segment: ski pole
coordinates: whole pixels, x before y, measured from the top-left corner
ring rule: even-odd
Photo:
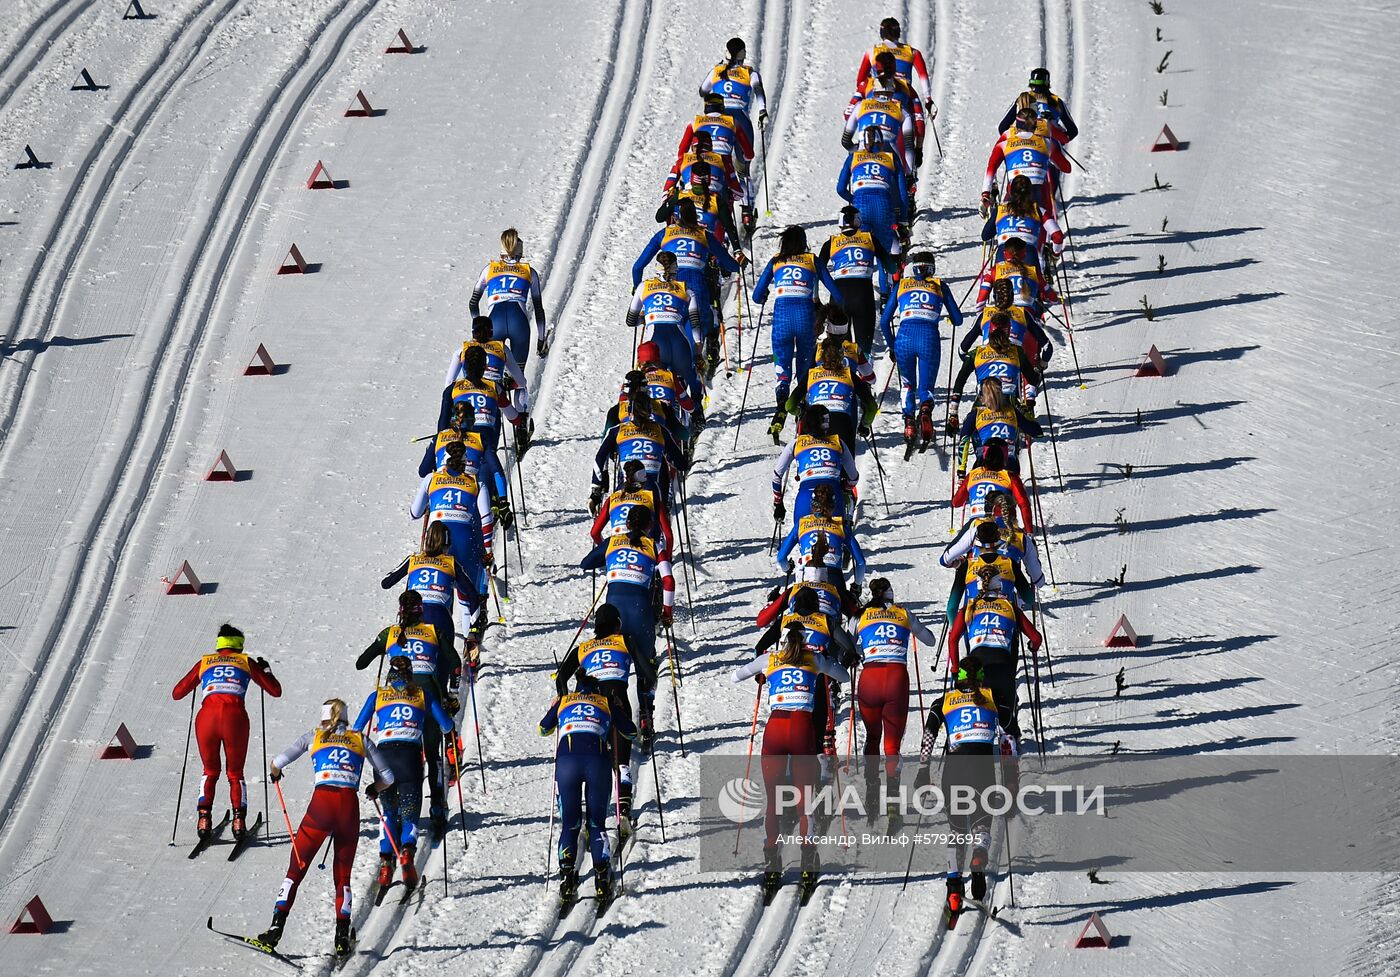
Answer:
[[[487,569],[489,588],[498,614],[497,623],[503,625],[505,621],[499,597],[497,591],[494,575],[488,567]]]
[[[883,469],[873,437],[867,436],[866,440],[871,449],[876,465],[882,491],[883,501],[887,511],[888,516],[890,512],[890,505],[887,494],[885,482],[885,477]]]
[[[322,849],[321,856],[318,866],[318,870],[325,871],[325,862],[329,852],[333,838],[333,835],[328,835],[326,842]]]
[[[179,787],[177,795],[177,802],[171,836],[170,846],[174,846],[179,820],[179,816],[183,794],[185,788],[187,764],[192,735],[195,707],[195,695],[192,690],[191,694],[190,713]],[[264,745],[264,756],[266,751]]]
[[[268,839],[270,830],[270,807],[267,771],[268,767],[266,721],[266,691],[260,687],[261,734],[263,758],[264,802],[263,835],[265,843]]]
[[[1052,586],[1058,589],[1058,585],[1053,568],[1053,555],[1050,550],[1048,542],[1048,536],[1040,500],[1038,485],[1035,474],[1032,449],[1027,446],[1027,457],[1032,486],[1032,490],[1036,507],[1036,520],[1039,524],[1040,533],[1045,551],[1046,565],[1050,575]]]
[[[942,149],[935,122],[931,118],[929,126],[934,135],[936,147],[937,148],[940,160],[944,158],[944,154]]]
[[[1032,726],[1036,739],[1038,751],[1043,760],[1044,754],[1044,740],[1040,717],[1036,704],[1035,686],[1032,678],[1031,667],[1027,658],[1025,643],[1023,642],[1020,649],[1020,654],[1025,682],[1030,696]]]
[[[386,838],[388,839],[396,858],[401,860],[402,856],[400,848],[396,839],[388,824],[387,819],[376,795],[371,800],[375,808]]]
[[[546,867],[544,873],[544,879],[547,890],[549,883],[549,878],[552,865],[553,843],[553,830],[556,813],[558,806],[558,787],[557,774],[552,776],[552,794],[550,808],[549,829],[547,838],[546,859]],[[557,754],[554,763],[557,772]]]
[[[613,750],[609,758],[614,780],[613,793],[615,816],[619,831],[619,839],[621,835],[622,816],[620,806],[620,769],[616,763],[611,761],[611,757],[616,755],[617,751],[616,744],[617,732],[614,726],[613,733]],[[617,872],[619,891],[625,891],[625,862],[627,845],[619,844]]]
[[[771,556],[775,547],[779,530],[781,523],[775,518],[773,532],[768,549],[768,555]]]
[[[1014,907],[1014,868],[1012,850],[1009,831],[1009,817],[1002,815],[1006,848],[1008,892],[1009,898],[1007,905]],[[1005,784],[1004,758],[999,756],[997,763],[997,780],[1004,788]],[[997,739],[1000,744],[1002,730],[997,726]]]
[[[676,717],[678,740],[683,757],[686,755],[681,714],[681,709],[678,696],[678,670],[676,662],[677,657],[671,632],[668,627],[666,631],[668,641],[668,645],[673,694],[673,702],[676,712]]]
[[[756,326],[754,330],[754,340],[752,352],[740,408],[737,416],[734,450],[737,450],[749,386],[757,363],[757,352],[762,330],[764,313],[766,306],[766,302],[761,304]]]
[[[848,742],[846,771],[849,775],[854,766],[854,744],[857,707],[856,700],[857,679],[859,668],[859,662],[851,669],[851,684],[852,699],[848,709]]]
[[[962,299],[958,304],[959,308],[964,305],[975,287],[981,280],[991,257],[991,251],[984,247],[985,256],[977,274],[973,279]]]
[[[510,531],[515,541],[520,572],[523,576],[525,570],[520,535],[521,522],[513,521]],[[506,478],[507,484],[508,500],[513,512],[517,511],[513,495],[513,487],[511,483],[511,476],[512,472],[508,469]],[[511,448],[507,446],[507,460],[510,461],[513,454],[514,460],[510,467],[518,476],[520,464],[518,451],[512,452]],[[518,510],[523,520],[524,509],[523,497]]]
[[[1063,195],[1058,186],[1055,191],[1059,197],[1060,203],[1060,216],[1064,222],[1065,237],[1069,242],[1072,255],[1077,267],[1080,262],[1077,252],[1077,246],[1067,218],[1067,212],[1068,208],[1064,201]]]
[[[603,587],[599,589],[592,602],[588,610],[582,619],[578,628],[571,642],[565,657],[572,653],[580,635],[590,616],[591,617],[597,605],[599,600],[607,592],[607,582],[605,581]],[[556,668],[560,664],[557,656],[555,660]]]
[[[1040,393],[1044,396],[1046,426],[1049,436],[1056,468],[1057,482],[1062,490],[1064,486],[1058,453],[1057,436],[1055,432],[1053,417],[1048,401],[1048,379],[1043,383]]]
[[[657,763],[656,750],[651,751],[651,758],[658,810],[658,819],[660,827],[661,838],[663,845],[666,841],[666,835],[664,823],[664,813],[662,793]]]
[[[925,722],[925,711],[920,669],[919,668],[917,646],[918,648],[918,640],[916,636],[911,635],[911,641],[915,672],[916,685],[918,694],[921,729]]]
[[[276,790],[293,849],[293,854],[297,861],[299,866],[303,869],[307,867],[296,846],[296,833],[293,829],[279,780],[274,782]]]
[[[1042,648],[1044,652],[1049,678],[1053,689],[1056,684],[1053,668],[1053,660],[1049,651],[1048,629],[1042,624],[1046,618],[1044,615],[1036,615],[1037,608],[1032,606],[1032,622],[1040,632],[1043,639]]]
[[[464,851],[468,849],[469,845],[466,826],[461,771],[460,773],[460,748],[459,741],[453,743],[459,748],[451,751],[446,750],[446,740],[443,739],[444,753],[451,753],[450,758],[453,764],[455,781],[459,798],[459,812],[464,845]],[[450,733],[453,737],[457,737],[457,731],[455,727]]]
[[[745,771],[745,788],[749,781],[758,716],[764,686],[760,684],[757,689],[752,723],[748,746],[748,754]],[[736,831],[736,840],[733,855],[738,854],[743,822],[739,821]]]
[[[887,379],[883,387],[877,406],[877,414],[883,410],[883,402],[889,388],[897,367],[897,363],[892,356],[891,361],[890,369],[887,374]]]
[[[770,218],[774,215],[771,210],[771,200],[769,189],[767,166],[767,159],[768,153],[766,141],[766,129],[760,127],[759,129],[763,153],[763,181],[765,200],[765,217]]]
[[[1047,311],[1065,326],[1073,360],[1075,365],[1076,377],[1081,387],[1085,386],[1078,358],[1073,329],[1070,321],[1067,307],[1064,297],[1060,295],[1063,317],[1057,315],[1052,308]]]
[[[483,793],[487,792],[483,753],[482,749],[475,691],[475,683],[474,668],[469,673],[468,679],[469,693],[471,700],[476,742],[478,750],[479,763]],[[465,833],[465,823],[463,827]]]

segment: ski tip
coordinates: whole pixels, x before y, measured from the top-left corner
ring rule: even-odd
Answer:
[[[207,928],[211,930],[215,929],[213,928],[213,920],[212,915],[207,918]]]

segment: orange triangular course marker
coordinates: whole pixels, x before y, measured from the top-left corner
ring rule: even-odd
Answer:
[[[1121,615],[1104,642],[1105,647],[1131,647],[1135,649],[1138,645],[1139,637],[1125,615]]]
[[[334,181],[322,161],[318,160],[307,182],[307,189],[335,189]]]
[[[1111,940],[1110,935],[1097,912],[1092,912],[1084,927],[1075,941],[1074,948],[1109,948]],[[1091,928],[1096,932],[1092,935],[1088,935]]]
[[[283,263],[279,268],[277,274],[281,275],[302,274],[307,274],[308,265],[295,243],[293,243]]]
[[[166,580],[167,586],[166,595],[197,595],[201,592],[202,586],[201,582],[187,561],[183,561],[173,577]]]
[[[1177,151],[1180,147],[1180,142],[1174,134],[1168,125],[1164,124],[1162,129],[1151,148],[1151,152]]]
[[[266,349],[264,345],[260,343],[255,351],[254,357],[249,363],[244,372],[244,376],[270,376],[274,374],[276,366],[275,362]]]
[[[374,110],[368,101],[362,90],[357,90],[356,94],[350,106],[344,113],[345,117],[369,117],[373,114]]]
[[[1140,377],[1165,377],[1167,373],[1167,367],[1163,357],[1154,343],[1146,353],[1143,361],[1136,371],[1135,376]]]
[[[397,33],[395,42],[390,47],[386,48],[386,53],[414,54],[416,50],[404,31],[401,27]]]
[[[211,481],[235,481],[237,477],[237,470],[228,455],[226,450],[221,450],[215,463],[207,473],[204,480]]]
[[[8,931],[13,934],[44,934],[53,927],[53,919],[37,894],[26,905]]]
[[[137,745],[134,738],[123,722],[118,728],[112,739],[100,755],[100,759],[134,759],[137,749]]]

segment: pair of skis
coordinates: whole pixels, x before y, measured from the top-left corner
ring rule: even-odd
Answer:
[[[207,920],[207,926],[210,931],[235,943],[251,948],[298,970],[304,970],[303,965],[279,952],[276,948],[256,938],[215,928],[212,916]],[[350,933],[350,945],[345,953],[333,953],[333,966],[336,971],[341,970],[354,954],[356,943],[356,932],[352,929]]]
[[[222,819],[218,824],[213,826],[207,835],[198,841],[188,854],[188,859],[195,859],[214,843],[231,820],[231,812],[226,811]],[[263,815],[259,811],[253,824],[248,826],[242,838],[236,840],[232,849],[227,857],[227,861],[231,862],[236,860],[246,849],[255,837],[263,824]]]
[[[771,905],[783,885],[783,872],[765,872],[761,882],[764,909]],[[798,883],[798,895],[799,907],[807,906],[819,883],[819,874],[816,870],[803,871]]]

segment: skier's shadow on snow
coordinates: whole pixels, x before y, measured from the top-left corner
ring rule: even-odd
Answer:
[[[1196,637],[1147,641],[1140,640],[1151,636],[1140,636],[1139,648],[1115,648],[1110,652],[1100,648],[1081,654],[1067,654],[1056,651],[1053,658],[1056,663],[1091,661],[1102,661],[1110,655],[1116,661],[1135,658],[1162,658],[1167,659],[1199,657],[1231,652],[1262,642],[1277,639],[1277,634],[1236,635],[1228,638]]]
[[[1197,417],[1201,415],[1229,409],[1247,403],[1240,400],[1228,400],[1202,404],[1197,403],[1185,404],[1178,402],[1177,406],[1144,411],[1122,412],[1100,411],[1076,417],[1057,418],[1056,436],[1059,441],[1066,441],[1097,437],[1114,437],[1135,432],[1140,429],[1161,426],[1173,420],[1185,417]],[[1125,369],[1118,367],[1109,369]]]
[[[26,339],[11,346],[0,344],[0,358],[7,357],[23,352],[41,353],[56,347],[65,348],[93,345],[124,338],[132,338],[135,334],[109,334],[80,338],[75,338],[59,335],[47,340],[42,340],[35,338]]]
[[[1105,471],[1095,474],[1075,473],[1065,478],[1064,487],[1067,492],[1101,487],[1105,484],[1130,479],[1157,478],[1226,470],[1258,459],[1253,456],[1233,456],[1204,462],[1190,462],[1162,465],[1142,465],[1133,467],[1130,475]],[[1105,468],[1118,467],[1106,464]]]
[[[1259,263],[1259,259],[1247,257],[1209,264],[1183,265],[1166,268],[1159,272],[1154,266],[1137,271],[1114,273],[1106,273],[1098,277],[1106,279],[1119,279],[1113,285],[1122,286],[1134,281],[1157,281],[1195,274],[1238,269]]]
[[[1085,903],[1061,904],[1055,907],[1066,911],[1083,910],[1077,914],[1045,921],[1052,924],[1061,925],[1086,921],[1092,912],[1145,910],[1166,908],[1204,901],[1211,901],[1230,896],[1262,894],[1293,886],[1297,882],[1290,880],[1248,882],[1230,886],[1214,885],[1195,890],[1147,896],[1119,901],[1101,901]]]
[[[1154,319],[1163,319],[1230,306],[1260,302],[1284,296],[1283,292],[1271,291],[1267,292],[1238,292],[1231,296],[1214,299],[1208,299],[1153,308]],[[1102,314],[1115,315],[1114,319],[1079,326],[1079,332],[1097,331],[1119,325],[1140,321],[1143,317],[1143,310],[1139,308],[1110,310]]]
[[[1165,530],[1211,522],[1254,518],[1261,515],[1277,512],[1275,508],[1260,508],[1248,509],[1228,508],[1209,513],[1192,513],[1180,516],[1153,520],[1137,520],[1127,522],[1129,534]],[[1063,524],[1055,525],[1056,540],[1065,544],[1081,543],[1122,534],[1118,525],[1111,523],[1089,523]],[[1061,539],[1066,533],[1083,530],[1082,535]]]
[[[1094,588],[1095,592],[1082,598],[1056,600],[1056,609],[1061,611],[1066,608],[1091,605],[1105,599],[1111,599],[1119,594],[1145,591],[1182,584],[1255,573],[1263,570],[1261,566],[1249,564],[1210,569],[1143,580],[1127,580],[1120,586],[1113,582],[1096,583],[1083,581],[1068,581],[1067,586]]]

